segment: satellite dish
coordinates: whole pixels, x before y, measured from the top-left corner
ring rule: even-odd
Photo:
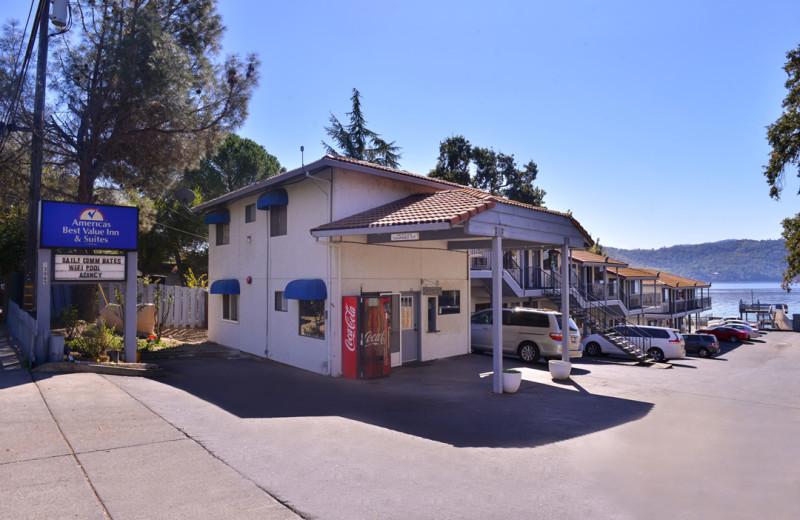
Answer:
[[[195,193],[191,190],[187,188],[182,188],[175,191],[174,195],[175,199],[179,201],[182,204],[187,205],[194,201],[195,197]]]

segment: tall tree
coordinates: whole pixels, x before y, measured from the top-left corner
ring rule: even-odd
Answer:
[[[784,110],[776,122],[767,127],[767,139],[772,148],[768,165],[765,168],[764,174],[770,187],[770,196],[779,199],[784,186],[785,170],[793,165],[798,171],[798,177],[800,177],[800,45],[798,48],[787,53],[787,61],[783,68],[788,76],[785,85],[789,92],[782,104]],[[800,282],[800,212],[796,216],[784,219],[782,223],[783,229],[782,235],[785,240],[787,269],[784,271],[782,287],[789,292],[793,284]]]
[[[340,151],[324,141],[321,142],[328,152],[366,161],[393,168],[399,168],[400,147],[396,146],[394,141],[388,142],[383,139],[376,133],[366,127],[367,122],[361,110],[361,96],[358,90],[353,87],[353,94],[351,98],[352,110],[346,114],[351,122],[345,127],[333,114],[329,115],[331,126],[325,128],[326,133],[333,141]]]
[[[227,133],[241,124],[247,115],[247,105],[258,80],[258,61],[253,54],[244,62],[234,55],[218,61],[223,28],[214,0],[72,0],[71,5],[73,23],[69,31],[52,39],[54,54],[48,68],[51,91],[45,139],[51,158],[59,170],[78,179],[78,200],[84,202],[96,201],[98,186],[137,190],[151,194],[163,193],[182,170],[195,164],[218,145]],[[24,102],[18,111],[25,122],[30,120],[29,106]]]
[[[531,159],[522,169],[518,168],[514,156],[496,152],[492,149],[473,146],[462,136],[454,136],[446,139],[440,143],[440,152],[436,167],[428,175],[432,177],[474,187],[509,199],[537,206],[543,206],[546,192],[534,185],[538,172],[538,166]]]
[[[202,160],[197,168],[187,170],[184,174],[182,184],[189,187],[202,196],[204,200],[208,200],[286,171],[280,164],[277,158],[266,151],[264,147],[249,139],[240,137],[235,134],[229,134],[223,143],[212,153]]]

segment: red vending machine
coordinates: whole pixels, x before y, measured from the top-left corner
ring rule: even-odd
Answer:
[[[371,378],[389,375],[391,364],[389,345],[389,320],[391,305],[391,297],[369,297],[351,296],[343,298],[343,376],[350,378]]]

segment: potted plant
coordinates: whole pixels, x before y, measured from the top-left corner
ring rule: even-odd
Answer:
[[[513,369],[505,369],[502,374],[503,392],[506,393],[516,393],[520,387],[522,374],[519,370]]]

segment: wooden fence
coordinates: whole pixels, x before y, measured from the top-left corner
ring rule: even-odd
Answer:
[[[163,285],[159,284],[145,284],[137,282],[137,303],[143,304],[150,303],[155,303],[158,296],[164,309],[169,307],[164,323],[165,327],[207,328],[207,293],[206,289]],[[100,285],[106,300],[110,303],[114,303],[116,291],[124,294],[124,283],[104,283]],[[163,316],[162,311],[158,310],[159,319]],[[169,303],[170,295],[173,301],[170,307]]]

